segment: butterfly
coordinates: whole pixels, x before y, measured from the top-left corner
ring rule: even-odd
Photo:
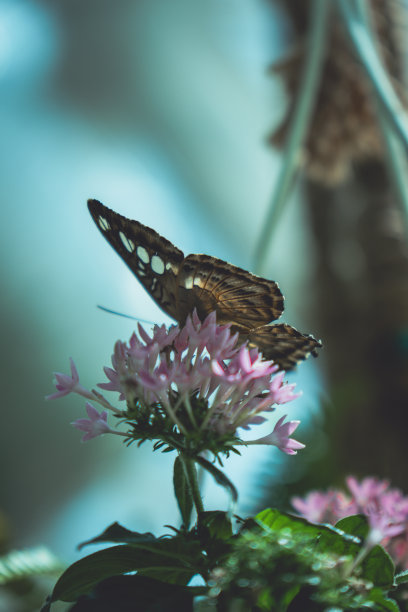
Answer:
[[[239,342],[248,342],[249,347],[257,347],[265,359],[272,360],[283,370],[289,370],[310,354],[317,357],[317,349],[323,345],[312,336],[303,334],[288,324],[269,324],[282,315],[284,298],[276,282],[262,278],[217,258],[202,254],[191,254],[187,256],[169,241],[154,230],[134,220],[129,219],[113,211],[95,199],[89,199],[88,206],[91,216],[101,233],[125,262],[160,308],[182,326],[195,308],[201,321],[212,311],[216,311],[218,325],[230,323],[233,332],[239,332]]]

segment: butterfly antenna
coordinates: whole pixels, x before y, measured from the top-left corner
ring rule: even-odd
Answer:
[[[154,325],[154,322],[146,320],[126,314],[110,309],[100,305],[97,305],[97,309],[98,308],[105,312],[119,316],[133,320],[139,321],[139,322],[151,325]]]

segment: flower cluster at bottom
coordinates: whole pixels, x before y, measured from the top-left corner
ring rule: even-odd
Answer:
[[[138,334],[134,333],[127,344],[117,340],[112,357],[112,367],[103,368],[109,382],[97,384],[100,389],[119,393],[119,400],[126,401],[126,409],[120,410],[112,405],[102,394],[95,390],[89,391],[80,384],[75,364],[71,359],[71,376],[55,373],[57,392],[47,397],[53,399],[75,392],[87,399],[86,407],[88,418],[78,419],[72,425],[85,432],[84,441],[105,433],[113,433],[124,436],[130,441],[156,440],[156,447],[165,446],[195,455],[206,450],[227,453],[239,444],[263,444],[274,445],[287,454],[296,454],[304,445],[290,437],[300,421],[285,421],[286,415],[280,418],[269,435],[254,440],[244,441],[238,437],[237,428],[247,429],[266,420],[262,413],[273,411],[277,405],[286,403],[299,396],[293,392],[294,385],[284,383],[284,372],[277,373],[278,367],[271,362],[263,360],[257,349],[238,344],[238,334],[232,334],[229,325],[217,325],[215,312],[210,314],[202,323],[194,311],[181,329],[177,326],[155,326],[151,336],[139,325]],[[126,432],[112,429],[107,422],[108,411],[128,427]],[[97,402],[103,409],[100,413],[89,401]]]
[[[362,514],[366,516],[370,527],[369,538],[371,545],[380,544],[385,547],[395,562],[401,567],[408,568],[408,499],[400,490],[390,487],[388,481],[370,477],[365,478],[359,483],[356,478],[349,476],[346,480],[349,493],[334,489],[326,491],[312,491],[304,498],[296,497],[292,498],[292,504],[301,516],[314,523],[327,523],[334,524],[341,519],[356,514]]]

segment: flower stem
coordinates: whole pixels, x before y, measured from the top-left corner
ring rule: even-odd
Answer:
[[[199,487],[198,483],[197,472],[195,464],[192,459],[187,457],[181,453],[180,456],[185,470],[186,478],[189,484],[191,492],[194,505],[196,509],[197,515],[204,511],[204,508]]]
[[[173,421],[178,427],[180,432],[184,434],[185,435],[187,435],[187,431],[181,422],[177,417],[176,414],[176,410],[172,407],[170,403],[165,396],[161,400],[161,402],[164,407]]]
[[[188,415],[192,424],[195,429],[198,429],[197,423],[194,414],[188,393],[187,392],[184,396],[184,404]]]
[[[97,402],[102,406],[107,409],[116,414],[120,415],[124,413],[110,404],[110,402],[101,394],[95,389],[92,390],[92,395],[90,399]]]

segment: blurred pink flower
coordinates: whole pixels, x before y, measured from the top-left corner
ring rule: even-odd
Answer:
[[[346,480],[349,491],[348,495],[338,490],[330,490],[326,492],[312,491],[304,498],[296,497],[292,498],[292,504],[299,513],[309,521],[318,523],[325,522],[334,524],[342,518],[360,513],[366,515],[370,529],[367,542],[371,545],[382,543],[396,562],[404,567],[408,567],[408,497],[404,497],[400,490],[389,488],[389,482],[372,477],[365,478],[360,483],[354,476],[349,476]]]

